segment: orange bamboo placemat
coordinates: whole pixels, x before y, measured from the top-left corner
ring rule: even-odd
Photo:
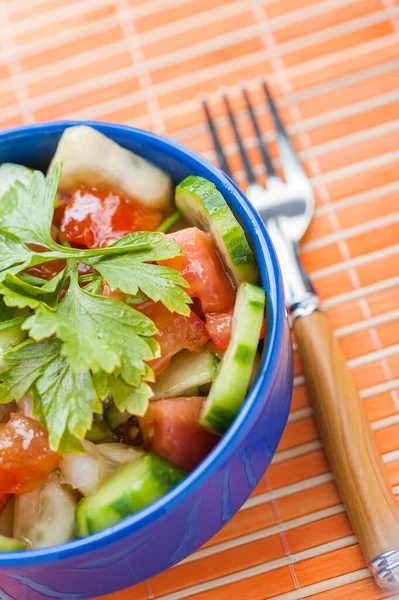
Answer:
[[[302,247],[302,257],[333,324],[355,378],[395,492],[399,495],[399,178],[398,132],[399,128],[399,0],[0,0],[0,128],[59,118],[95,119],[126,123],[168,135],[214,160],[197,95],[206,92],[220,125],[229,156],[239,181],[244,182],[236,147],[222,110],[218,89],[221,84],[231,91],[248,147],[261,180],[265,176],[238,92],[238,81],[248,80],[265,133],[276,156],[272,128],[256,80],[266,75],[315,189],[316,215]],[[373,600],[391,596],[373,587],[338,495],[316,431],[299,360],[296,355],[294,398],[290,420],[273,463],[253,496],[231,522],[201,550],[172,569],[133,589],[106,597],[110,600],[267,600],[295,600],[309,597],[316,600]]]

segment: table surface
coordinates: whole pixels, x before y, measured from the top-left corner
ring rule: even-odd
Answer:
[[[265,175],[239,93],[239,82],[247,79],[267,139],[276,158],[273,132],[259,87],[259,78],[266,75],[315,190],[316,206],[315,218],[302,244],[302,257],[331,320],[356,381],[395,492],[399,495],[399,263],[398,160],[399,0],[0,0],[0,128],[62,118],[95,119],[126,123],[165,134],[215,160],[199,104],[200,94],[206,93],[222,131],[224,143],[239,183],[246,187],[237,151],[222,108],[219,85],[228,87],[261,182]],[[291,600],[310,597],[316,600],[376,600],[388,596],[373,585],[348,522],[319,441],[299,360],[295,355],[295,385],[291,415],[275,459],[255,493],[231,522],[189,560],[131,590],[105,597],[109,600],[181,600]]]

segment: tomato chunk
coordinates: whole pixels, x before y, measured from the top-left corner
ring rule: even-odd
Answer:
[[[200,426],[199,421],[200,412],[205,398],[201,397],[182,397],[155,401],[151,403],[145,415],[141,420],[142,433],[148,449],[178,465],[187,471],[190,471],[201,462],[214,446],[220,438],[208,432]]]
[[[27,493],[41,487],[47,479],[49,475],[59,465],[61,458],[59,454],[50,450],[48,443],[48,435],[38,422],[25,416],[22,412],[16,412],[11,414],[9,421],[0,425],[0,494],[14,493],[19,494]]]
[[[231,282],[223,267],[222,262],[217,253],[214,244],[208,235],[196,227],[183,229],[167,235],[167,237],[173,237],[183,250],[183,255],[159,262],[161,264],[178,270],[191,286],[187,290],[192,297],[199,297],[203,312],[211,312],[227,310],[233,307],[235,302],[235,291]]]
[[[65,206],[61,221],[61,237],[69,242],[90,248],[106,246],[110,243],[130,233],[137,231],[153,231],[162,223],[163,217],[161,211],[149,209],[140,205],[132,200],[109,190],[93,187],[81,186],[74,191]]]
[[[223,312],[206,314],[206,328],[213,342],[220,348],[227,348],[231,338],[233,314],[233,310]]]
[[[60,273],[66,266],[66,261],[62,259],[58,259],[51,261],[30,267],[24,271],[32,275],[41,278],[41,279],[50,280]]]
[[[176,313],[172,313],[161,303],[148,302],[136,308],[149,317],[155,324],[159,332],[155,337],[160,346],[161,357],[148,362],[156,375],[159,375],[162,371],[166,369],[173,355],[183,349],[187,349],[191,351],[199,352],[209,339],[204,322],[191,310],[189,316],[183,316]]]
[[[222,312],[209,313],[205,315],[206,321],[206,328],[208,333],[212,340],[218,348],[227,348],[231,338],[233,322],[233,315],[234,309]],[[265,335],[265,321],[264,319],[260,335],[260,339],[263,339]]]

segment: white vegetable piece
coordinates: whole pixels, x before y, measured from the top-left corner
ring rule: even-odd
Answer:
[[[35,548],[45,547],[65,543],[75,537],[74,517],[77,502],[74,494],[68,487],[61,484],[57,473],[53,473],[47,482],[40,490],[15,497],[14,526],[13,537],[25,541],[28,547]]]
[[[144,453],[141,450],[133,447],[118,443],[93,444],[84,439],[82,443],[87,454],[75,454],[69,453],[65,455],[60,466],[62,481],[70,485],[85,495],[89,495],[95,491],[100,483],[112,475],[119,467],[134,461]]]
[[[80,185],[99,186],[105,186],[122,193],[150,208],[166,208],[172,203],[173,191],[171,179],[167,174],[143,158],[124,148],[98,131],[85,125],[67,128],[62,135],[49,169],[57,162],[63,162],[63,168],[59,188],[63,191],[70,191]]]
[[[25,416],[31,419],[38,420],[38,418],[33,416],[33,399],[32,394],[28,392],[18,401],[18,408],[23,412]]]
[[[68,453],[64,456],[60,466],[61,476],[61,481],[70,485],[85,495],[88,495],[96,490],[100,482],[99,459],[99,455],[95,445],[87,441],[82,442],[87,454],[76,454]]]

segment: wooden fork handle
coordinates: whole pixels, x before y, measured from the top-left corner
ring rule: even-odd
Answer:
[[[393,565],[394,574],[386,572],[399,557],[399,510],[395,503],[391,488],[371,430],[355,387],[352,377],[326,315],[320,311],[295,319],[293,326],[321,438],[340,493],[364,556],[379,585],[395,589],[399,580],[399,564]],[[392,557],[380,567],[386,571],[378,576],[375,571],[376,557]]]

